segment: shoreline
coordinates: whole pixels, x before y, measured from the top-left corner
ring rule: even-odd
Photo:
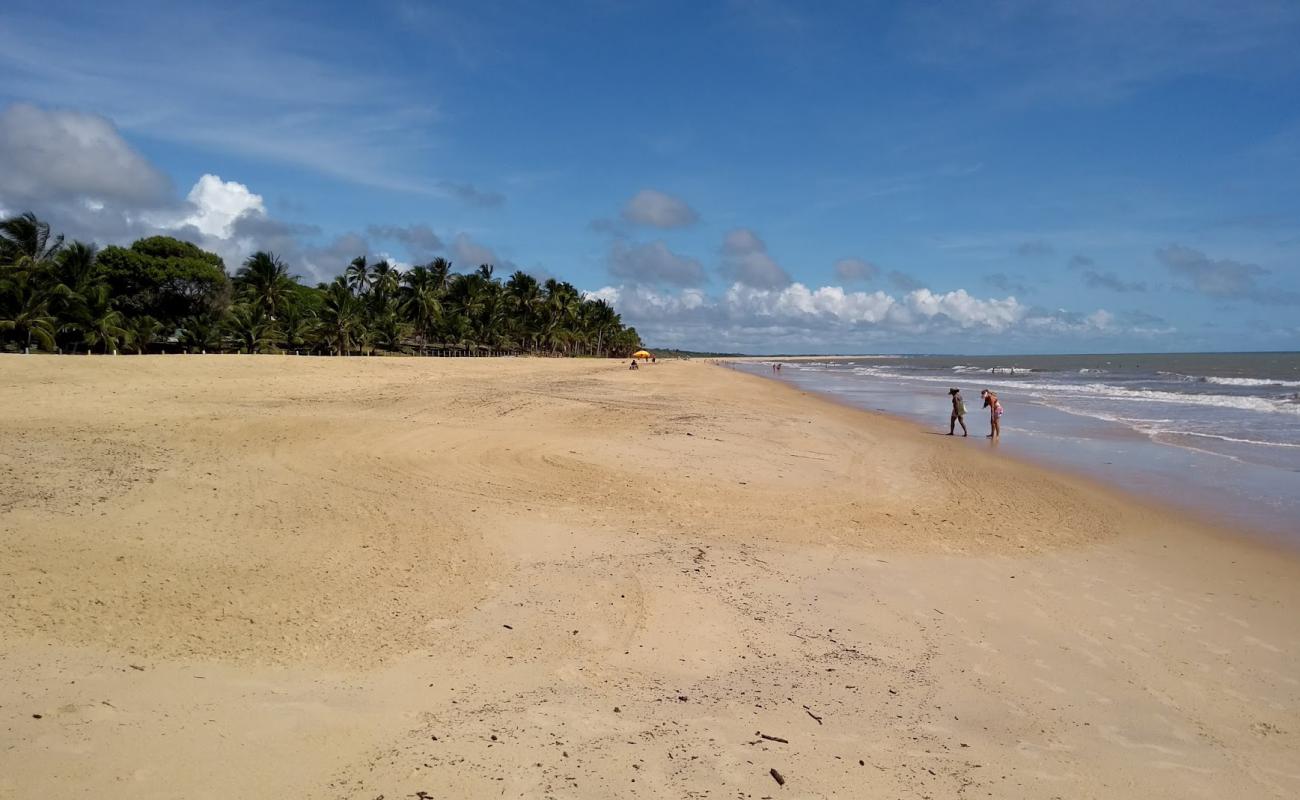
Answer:
[[[1279,517],[1266,521],[1259,518],[1248,518],[1237,511],[1215,507],[1214,501],[1205,500],[1200,504],[1175,497],[1186,492],[1163,491],[1148,493],[1133,488],[1121,477],[1110,478],[1097,475],[1097,467],[1081,461],[1074,462],[1022,447],[1011,451],[998,451],[998,457],[1012,459],[1024,465],[1069,477],[1109,491],[1116,492],[1134,502],[1181,517],[1218,535],[1242,539],[1273,548],[1292,557],[1300,557],[1300,530],[1286,527],[1285,520]],[[746,374],[786,386],[800,392],[806,392],[835,404],[909,425],[921,433],[938,435],[941,426],[928,424],[916,415],[888,409],[859,405],[831,390],[802,386],[794,379],[783,376],[773,376],[745,369]],[[1127,427],[1119,427],[1113,430],[1100,428],[1079,442],[1096,443],[1111,441],[1122,444],[1150,445],[1195,452],[1216,459],[1223,458],[1220,454],[1157,441]],[[967,417],[969,425],[973,417],[982,420],[981,411]],[[972,433],[970,438],[984,441],[984,435]],[[1052,413],[1071,414],[1068,410],[1050,409]],[[1086,423],[1096,423],[1092,417],[1082,416]],[[976,420],[973,427],[984,424]]]
[[[0,798],[94,791],[105,797],[451,796],[678,797],[692,791],[775,795],[774,768],[800,796],[949,796],[964,793],[1028,799],[1069,792],[1105,797],[1294,796],[1300,781],[1287,766],[1300,741],[1300,684],[1289,672],[1300,646],[1300,563],[1075,476],[929,440],[911,423],[757,376],[668,361],[630,373],[621,362],[537,360],[302,359],[219,356],[23,362],[0,390],[0,402],[31,410],[0,431],[0,536],[14,557],[0,568],[0,666],[13,678],[0,688]]]

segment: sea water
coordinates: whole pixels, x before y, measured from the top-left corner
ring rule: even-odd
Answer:
[[[1076,470],[1148,496],[1192,507],[1230,525],[1283,538],[1300,547],[1300,353],[1218,353],[976,357],[968,356],[889,356],[782,362],[781,379],[864,408],[907,416],[946,434],[950,411],[949,388],[960,388],[968,411],[966,422],[977,444],[988,445],[988,411],[981,409],[980,389],[994,390],[1003,406],[1001,450]],[[744,365],[748,369],[772,376],[770,363]]]

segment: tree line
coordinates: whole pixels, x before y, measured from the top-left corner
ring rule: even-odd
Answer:
[[[333,282],[304,285],[272,252],[254,252],[231,277],[220,257],[169,235],[143,238],[128,247],[92,245],[51,234],[50,226],[30,212],[0,221],[0,350],[72,353],[219,352],[355,355],[485,351],[623,357],[642,347],[639,337],[604,300],[585,297],[572,284],[554,279],[543,282],[520,270],[502,282],[488,263],[466,273],[453,272],[451,261],[441,258],[403,270],[388,262],[355,258]]]

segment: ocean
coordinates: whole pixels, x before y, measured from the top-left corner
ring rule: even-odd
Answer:
[[[948,388],[961,388],[968,410],[967,424],[977,444],[988,446],[988,413],[981,409],[980,389],[996,391],[1005,409],[999,449],[1086,474],[1165,501],[1191,507],[1229,525],[1300,545],[1300,353],[1208,353],[1033,356],[876,356],[845,359],[782,361],[781,379],[863,408],[904,416],[947,432],[950,407]],[[772,377],[771,362],[737,365]]]

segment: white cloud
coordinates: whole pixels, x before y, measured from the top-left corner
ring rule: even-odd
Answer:
[[[631,198],[623,208],[622,215],[625,220],[632,223],[666,229],[690,226],[698,221],[698,214],[681,199],[653,189],[643,189]]]
[[[226,182],[216,175],[204,173],[191,189],[186,198],[192,207],[190,213],[181,220],[181,225],[191,225],[208,236],[228,239],[232,233],[232,225],[237,218],[245,214],[265,215],[266,211],[262,196],[252,192],[243,184],[233,181]]]
[[[1001,340],[1008,335],[1030,337],[1047,333],[1091,337],[1111,335],[1127,330],[1110,311],[1099,309],[1089,314],[1033,309],[1012,298],[979,298],[962,289],[941,293],[922,288],[896,296],[883,291],[849,291],[839,286],[809,287],[798,282],[779,289],[762,289],[735,283],[715,298],[694,287],[670,293],[642,285],[607,286],[591,294],[611,302],[627,320],[656,343],[692,347],[760,351],[786,348],[839,349],[856,344],[897,342],[901,337],[913,341],[946,337],[962,340]]]
[[[38,202],[81,203],[92,211],[101,210],[106,203],[155,204],[165,201],[172,191],[168,179],[122,138],[113,123],[99,115],[63,110],[47,110],[19,102],[0,112],[0,200],[13,207]]]

